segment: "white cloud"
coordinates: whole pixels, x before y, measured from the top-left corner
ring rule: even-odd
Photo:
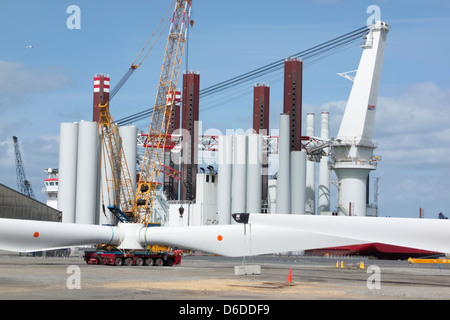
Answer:
[[[447,164],[450,157],[450,115],[448,111],[450,107],[450,90],[442,89],[431,83],[416,84],[405,92],[396,97],[380,97],[376,115],[374,138],[379,144],[378,152],[392,164],[410,165]]]
[[[15,160],[13,148],[12,136],[9,140],[6,140],[0,141],[0,168],[3,169],[10,170],[14,168]]]
[[[33,69],[19,62],[4,61],[0,60],[0,112],[8,110],[10,108],[21,104],[29,99],[30,95],[37,93],[42,93],[57,90],[67,85],[70,81],[69,77],[56,68],[50,68],[46,70]]]

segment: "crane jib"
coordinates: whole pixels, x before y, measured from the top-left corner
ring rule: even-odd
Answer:
[[[167,140],[168,129],[172,111],[172,106],[175,100],[175,95],[172,95],[171,99],[167,102],[167,92],[175,91],[178,80],[186,39],[188,24],[190,12],[191,0],[178,0],[174,10],[166,47],[159,83],[148,136],[152,143],[146,145],[136,192],[133,210],[133,214],[137,221],[144,223],[150,223],[156,194],[159,187],[158,181],[161,168],[164,147]]]

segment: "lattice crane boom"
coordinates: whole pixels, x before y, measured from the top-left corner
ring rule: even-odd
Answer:
[[[148,142],[153,146],[145,149],[150,151],[150,160],[144,161],[146,170],[141,172],[142,176],[147,177],[146,171],[152,169],[152,177],[158,176],[160,169],[160,158],[156,155],[160,149],[164,149],[167,136],[165,123],[170,121],[170,117],[173,100],[167,101],[166,95],[170,90],[174,91],[177,80],[181,62],[186,34],[186,25],[189,21],[189,15],[191,0],[173,0],[176,5],[174,13],[168,22],[172,22],[169,35],[155,106],[157,111],[152,119],[150,132],[154,132],[153,139]],[[141,207],[136,202],[135,192],[122,146],[118,128],[111,115],[108,102],[99,104],[99,117],[98,122],[100,136],[102,140],[104,172],[106,178],[102,181],[107,184],[107,194],[102,197],[108,197],[108,209],[122,221],[143,222],[140,211]],[[148,50],[139,64],[134,64],[140,56],[157,30],[153,34],[126,74],[110,94],[109,100],[116,94],[131,75],[142,63],[153,45]],[[157,28],[166,19],[167,11]],[[153,171],[158,170],[158,174]],[[106,199],[102,198],[102,202]]]
[[[153,147],[146,147],[143,161],[141,166],[140,177],[137,187],[133,211],[135,216],[139,216],[140,222],[147,223],[150,221],[159,180],[160,167],[163,161],[163,153],[168,132],[175,95],[170,95],[172,98],[168,101],[167,97],[170,92],[174,92],[177,84],[189,25],[189,19],[192,0],[177,0],[173,15],[167,42],[158,88],[149,131],[149,139],[154,140],[147,143]]]
[[[13,136],[14,150],[15,156],[16,170],[18,189],[21,193],[31,198],[35,199],[35,196],[33,190],[29,181],[26,177],[22,159],[21,153],[18,142],[18,138],[15,136]]]
[[[99,105],[99,119],[98,123],[100,136],[103,143],[101,144],[104,150],[103,154],[105,158],[103,162],[106,167],[109,163],[110,170],[104,169],[107,174],[109,170],[111,175],[106,174],[105,180],[104,180],[107,185],[110,206],[107,208],[122,220],[136,221],[133,216],[133,211],[134,191],[131,177],[126,160],[118,128],[110,114],[109,107],[109,103]]]

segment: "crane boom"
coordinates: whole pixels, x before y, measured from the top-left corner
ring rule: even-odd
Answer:
[[[99,105],[99,132],[103,141],[102,145],[105,151],[104,154],[106,159],[104,159],[105,167],[108,162],[111,169],[111,175],[105,179],[107,184],[108,192],[109,197],[111,194],[112,199],[109,199],[110,206],[107,208],[121,220],[132,221],[136,220],[133,216],[132,212],[134,195],[133,185],[127,163],[125,157],[123,148],[118,129],[109,112],[109,103]]]
[[[187,32],[189,25],[189,19],[192,0],[177,0],[172,18],[159,83],[148,136],[150,141],[147,145],[151,145],[153,147],[146,147],[143,161],[142,162],[139,181],[137,187],[133,209],[134,215],[139,217],[139,221],[147,224],[150,220],[158,184],[160,169],[170,121],[175,94],[168,102],[167,93],[175,91],[178,80]]]

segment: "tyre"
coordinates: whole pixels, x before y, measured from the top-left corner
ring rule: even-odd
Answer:
[[[124,262],[126,266],[132,266],[133,264],[133,259],[131,258],[126,258]]]
[[[156,258],[155,265],[158,266],[163,266],[164,264],[164,263],[163,259],[159,258],[157,260]]]
[[[138,266],[143,266],[144,264],[144,259],[139,257],[140,258],[137,258],[135,263],[137,267]]]
[[[153,266],[154,262],[155,261],[151,258],[149,258],[145,260],[145,265],[148,266]]]
[[[121,266],[123,264],[123,260],[120,258],[116,258],[114,262],[114,265],[117,266]]]

